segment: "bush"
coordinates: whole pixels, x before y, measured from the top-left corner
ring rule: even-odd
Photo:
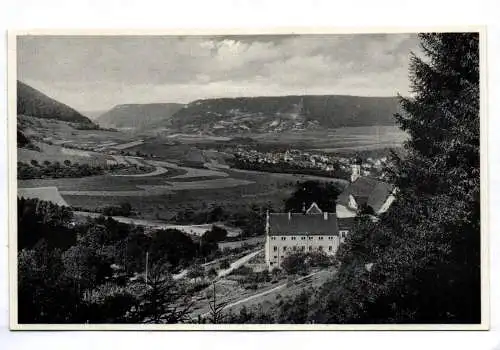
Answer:
[[[218,274],[215,268],[213,268],[213,267],[209,269],[207,273],[207,277],[212,278],[212,279],[216,277],[217,277]]]
[[[249,267],[245,266],[240,266],[240,267],[235,270],[234,270],[232,274],[237,275],[247,276],[253,274],[253,270]]]
[[[226,229],[219,227],[214,225],[211,230],[207,231],[202,237],[202,241],[209,242],[218,242],[224,240],[227,236],[228,233]]]
[[[225,259],[224,261],[223,259],[220,263],[220,268],[223,269],[227,269],[231,266],[230,265],[229,261]]]
[[[283,260],[281,265],[285,272],[289,274],[307,274],[306,255],[302,253],[294,253],[286,256]]]

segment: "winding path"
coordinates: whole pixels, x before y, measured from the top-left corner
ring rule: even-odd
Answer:
[[[169,171],[165,168],[160,166],[156,166],[156,168],[153,172],[137,174],[112,174],[112,176],[125,177],[149,177],[154,176],[161,175],[168,172]]]

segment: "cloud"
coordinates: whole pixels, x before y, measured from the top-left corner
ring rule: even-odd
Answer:
[[[397,93],[408,94],[408,60],[410,50],[419,51],[415,34],[351,35],[250,36],[227,36],[221,37],[193,36],[140,36],[124,37],[30,36],[18,38],[18,78],[50,95],[80,110],[106,109],[121,103],[167,102],[171,101],[188,102],[199,98],[268,95],[280,95],[309,93],[322,94],[336,93],[343,94],[388,96]]]

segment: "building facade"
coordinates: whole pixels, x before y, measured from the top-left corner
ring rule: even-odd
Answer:
[[[371,211],[374,217],[387,211],[394,200],[397,189],[392,185],[374,178],[362,176],[361,171],[362,159],[356,158],[351,165],[352,173],[351,182],[337,198],[335,213],[324,212],[313,202],[308,210],[303,209],[302,213],[267,213],[266,228],[265,259],[269,269],[280,268],[284,258],[291,253],[320,251],[328,255],[335,255],[340,245],[344,242],[354,226],[357,214],[363,209]]]
[[[328,255],[334,255],[338,249],[341,242],[336,214],[334,213],[323,212],[314,202],[308,210],[303,213],[267,213],[266,230],[265,257],[269,269],[280,268],[284,258],[291,253],[304,252],[323,252]]]

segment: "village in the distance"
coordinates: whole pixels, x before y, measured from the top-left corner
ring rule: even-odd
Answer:
[[[79,110],[58,100],[26,73],[17,80],[17,178],[18,322],[22,324],[175,324],[266,324],[363,323],[434,322],[464,320],[477,322],[477,313],[457,310],[430,316],[431,305],[420,306],[426,293],[408,295],[404,285],[426,280],[434,272],[414,270],[406,266],[445,266],[429,257],[439,250],[438,259],[445,259],[439,245],[450,226],[435,227],[437,209],[423,210],[420,205],[434,206],[432,195],[457,204],[456,193],[469,194],[471,183],[478,185],[479,176],[466,184],[455,180],[452,195],[446,184],[436,181],[432,161],[415,161],[426,154],[412,151],[411,147],[425,147],[415,141],[414,125],[400,116],[418,112],[400,97],[381,97],[334,94],[201,98],[185,103],[137,103],[129,100],[105,110]],[[37,43],[19,36],[18,60],[28,61]],[[465,259],[477,269],[464,273],[463,278],[476,278],[478,266],[472,264],[476,250]],[[425,252],[415,228],[437,234],[427,234],[428,246]],[[426,165],[414,181],[406,179],[415,164]],[[471,215],[466,204],[460,207],[460,217]],[[419,222],[412,210],[418,210],[428,221]],[[398,298],[404,298],[404,308],[397,309]],[[409,37],[417,48],[417,35]],[[453,36],[434,40],[457,40]],[[444,146],[432,152],[448,151]],[[450,253],[450,259],[463,259]]]

